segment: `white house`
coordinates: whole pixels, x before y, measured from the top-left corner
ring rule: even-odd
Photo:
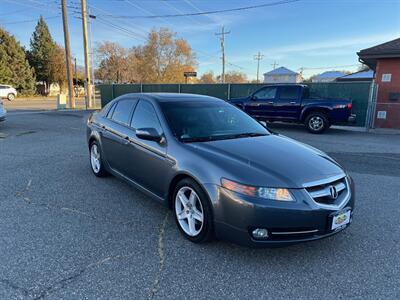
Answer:
[[[325,72],[320,74],[312,78],[312,82],[332,82],[336,80],[338,78],[346,75],[346,73],[339,71],[327,71]]]
[[[278,68],[273,70],[269,72],[263,74],[264,76],[264,83],[297,83],[302,82],[302,78],[300,74],[290,70],[284,67],[280,67]]]

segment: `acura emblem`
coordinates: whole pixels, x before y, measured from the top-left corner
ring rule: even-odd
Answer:
[[[337,199],[338,195],[338,194],[337,190],[335,186],[329,186],[330,195],[332,199]]]

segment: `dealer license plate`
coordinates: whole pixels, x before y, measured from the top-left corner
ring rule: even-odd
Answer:
[[[332,222],[331,230],[334,230],[338,228],[346,225],[350,223],[351,217],[351,210],[347,210],[338,214],[333,217]]]

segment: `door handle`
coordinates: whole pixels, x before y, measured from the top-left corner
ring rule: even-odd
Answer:
[[[273,101],[269,101],[266,103],[270,104],[274,104],[274,102]]]
[[[291,102],[289,103],[291,104],[297,104],[297,102],[293,101]]]
[[[122,139],[123,143],[126,145],[130,143],[130,139],[129,136],[124,136]]]

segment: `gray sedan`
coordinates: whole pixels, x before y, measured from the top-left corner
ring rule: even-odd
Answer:
[[[92,171],[97,176],[115,175],[168,206],[173,210],[179,230],[190,241],[198,243],[208,241],[215,237],[250,246],[282,245],[314,240],[330,236],[348,227],[352,220],[354,204],[354,189],[352,180],[334,160],[321,151],[281,135],[275,134],[242,111],[222,100],[212,97],[187,94],[126,94],[111,101],[99,112],[94,113],[88,118],[87,137]]]

